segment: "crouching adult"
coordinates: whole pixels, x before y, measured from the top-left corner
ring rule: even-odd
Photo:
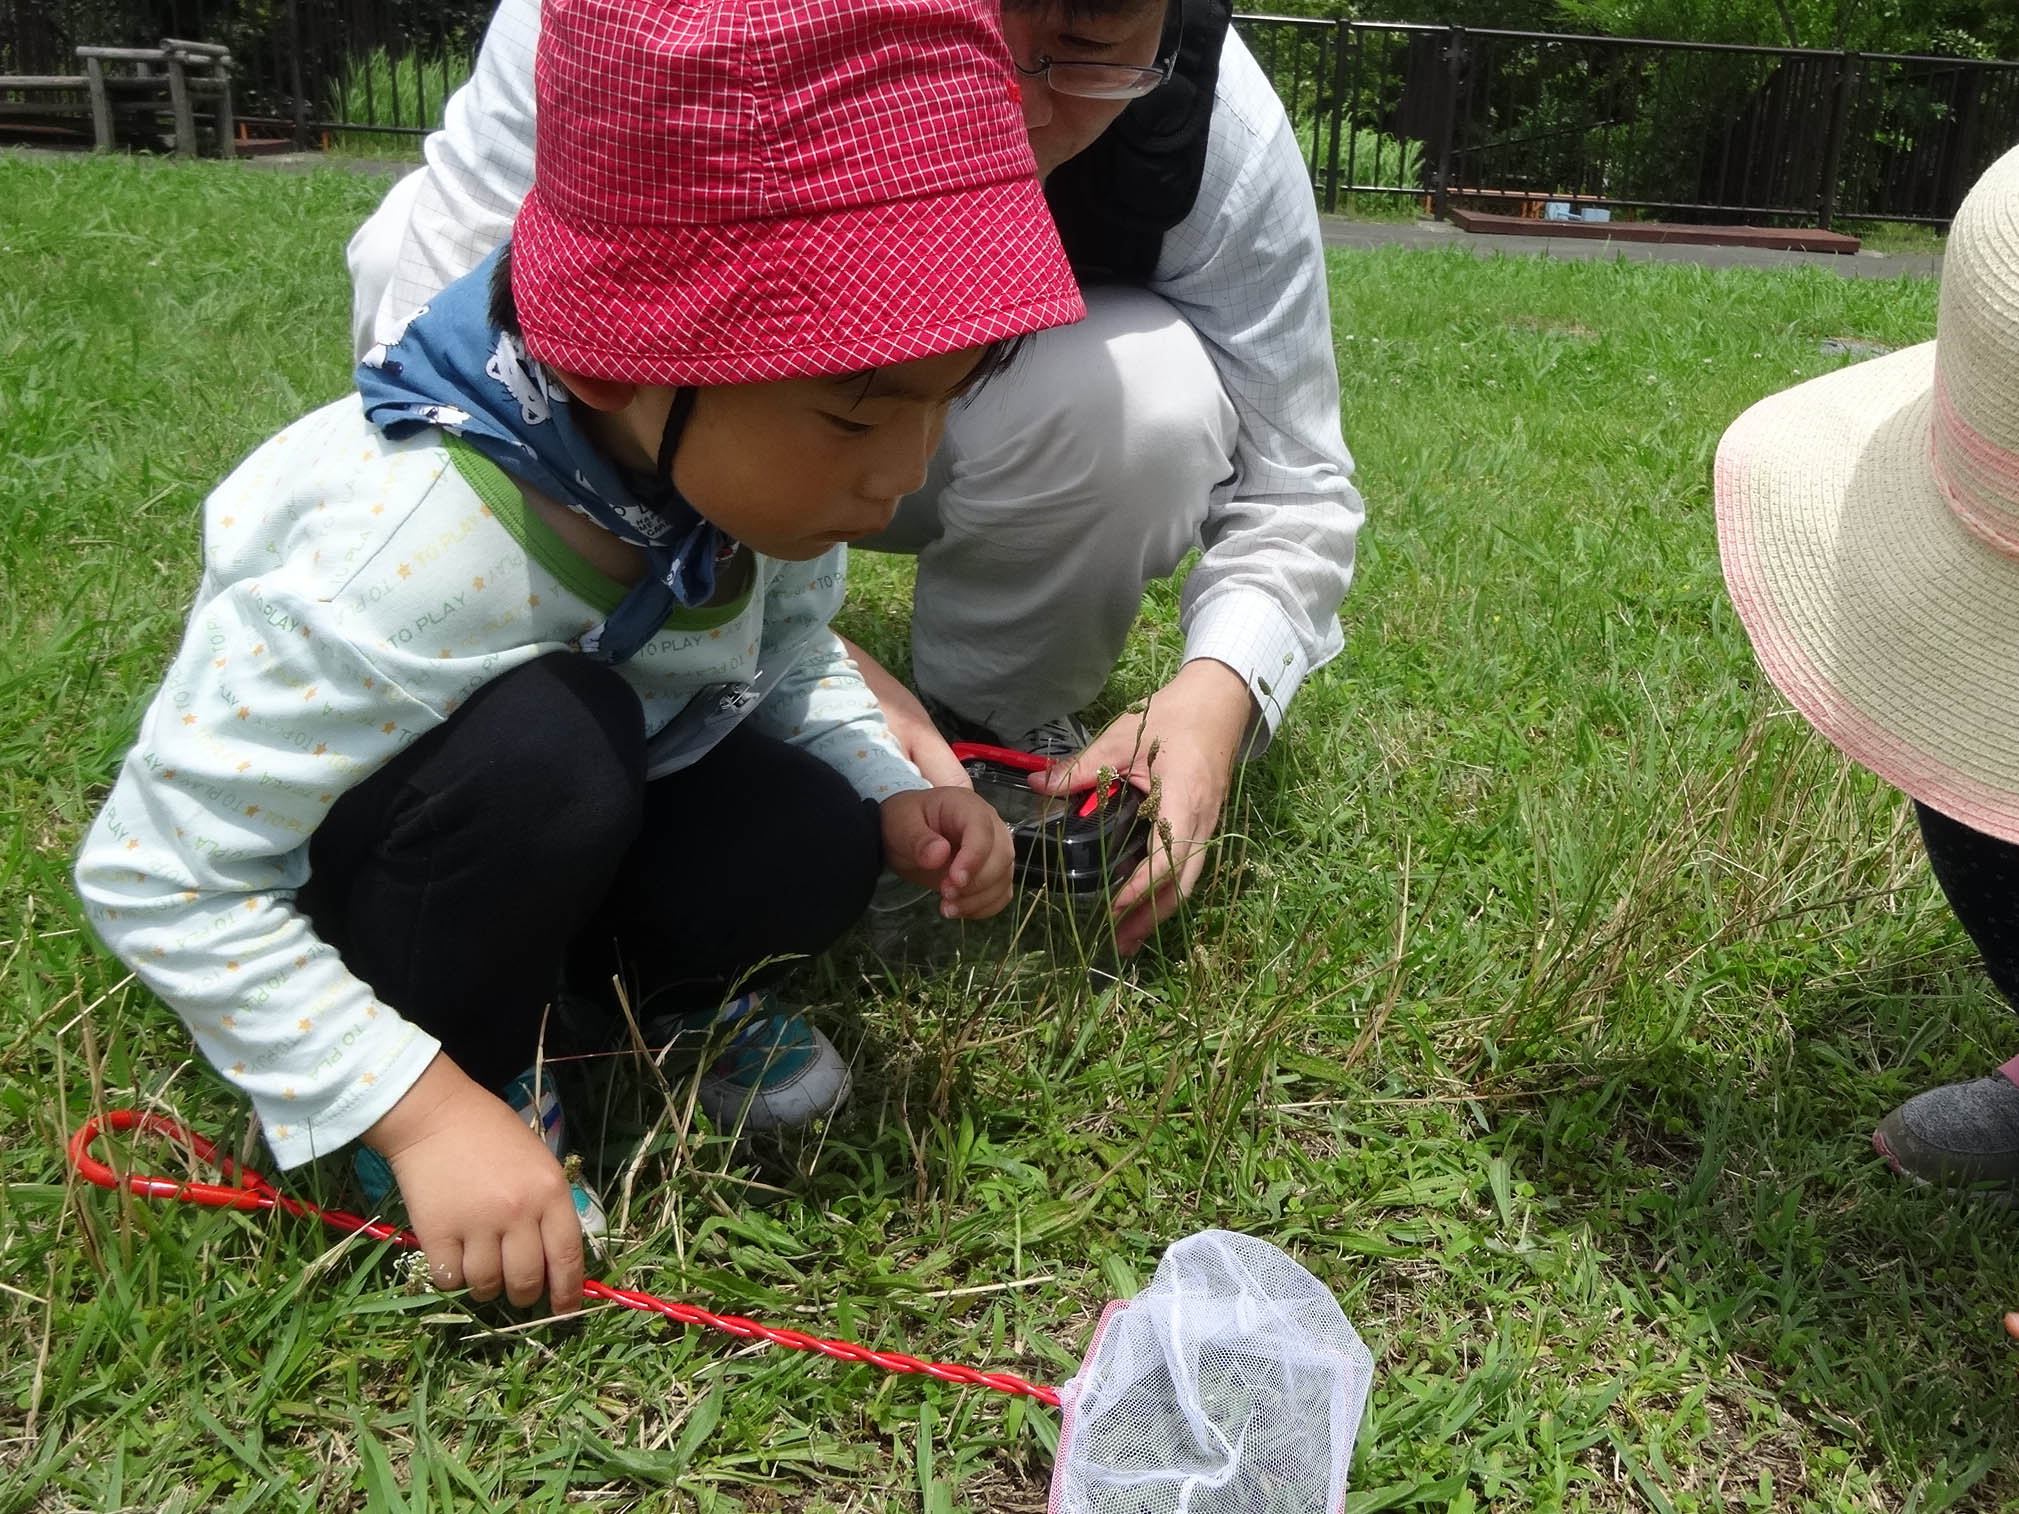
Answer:
[[[1003,22],[1046,195],[1087,300],[1085,322],[1030,338],[1013,370],[950,417],[925,487],[905,499],[889,531],[857,545],[917,555],[911,690],[857,649],[857,660],[906,752],[931,781],[964,781],[946,739],[985,739],[1055,759],[1042,784],[1063,793],[1110,764],[1145,789],[1155,777],[1170,836],[1114,896],[1118,945],[1133,952],[1196,884],[1240,759],[1265,747],[1306,676],[1340,650],[1338,607],[1350,580],[1362,506],[1341,432],[1324,262],[1314,201],[1289,120],[1266,78],[1234,32],[1227,0],[1004,0]],[[537,0],[502,0],[470,82],[452,98],[421,169],[400,182],[349,245],[359,352],[397,333],[404,319],[501,242],[532,175]],[[1167,684],[1092,740],[1079,718],[1114,669],[1149,582],[1170,575],[1199,547],[1182,592],[1183,663]]]

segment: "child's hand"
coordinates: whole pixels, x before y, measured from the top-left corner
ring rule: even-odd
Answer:
[[[941,787],[900,793],[880,805],[887,864],[907,881],[939,891],[942,915],[949,918],[982,918],[1000,911],[1011,897],[1013,846],[1007,826],[991,806],[970,789]]]
[[[437,1055],[421,1078],[363,1138],[391,1164],[436,1285],[446,1289],[467,1288],[474,1300],[491,1300],[502,1290],[514,1306],[530,1306],[545,1292],[556,1314],[581,1308],[584,1272],[582,1236],[568,1180],[541,1140],[510,1107],[467,1077],[446,1055]]]

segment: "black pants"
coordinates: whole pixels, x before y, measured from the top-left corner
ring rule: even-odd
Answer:
[[[565,652],[540,658],[485,685],[449,718],[337,801],[310,841],[311,876],[297,905],[377,996],[436,1037],[464,1071],[486,1087],[499,1087],[532,1063],[542,1015],[566,969],[593,988],[622,970],[636,1007],[698,1009],[786,969],[766,960],[819,953],[864,912],[883,860],[877,807],[856,795],[841,774],[801,750],[741,726],[692,768],[646,783],[641,705],[616,672]]]
[[[1917,802],[1916,811],[1932,869],[1949,903],[1983,957],[1989,975],[2009,1003],[2019,1009],[2019,846],[1985,835]]]

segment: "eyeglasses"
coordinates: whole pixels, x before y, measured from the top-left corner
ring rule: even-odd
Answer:
[[[1156,58],[1149,66],[1129,66],[1077,60],[1056,61],[1040,53],[1029,68],[1013,61],[1016,72],[1025,77],[1043,77],[1049,90],[1062,95],[1102,100],[1133,100],[1150,94],[1172,76],[1183,39],[1183,5],[1180,0],[1167,0]]]
[[[1152,92],[1170,77],[1175,60],[1166,58],[1144,67],[1117,65],[1083,61],[1058,61],[1040,54],[1031,67],[1014,64],[1017,73],[1026,77],[1043,76],[1047,87],[1057,94],[1083,98],[1110,100],[1139,98]]]

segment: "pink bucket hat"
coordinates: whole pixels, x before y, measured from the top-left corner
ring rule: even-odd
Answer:
[[[1798,710],[1845,753],[1915,799],[1983,833],[2019,843],[2019,149],[1996,161],[1973,189],[1954,219],[1945,259],[1935,341],[1855,365],[1760,401],[1730,428],[1719,447],[1715,476],[1718,530],[1727,585],[1764,670]]]
[[[740,383],[848,373],[968,348],[1079,319],[1085,310],[1042,197],[993,0],[545,0],[536,70],[536,175],[513,230],[512,288],[528,351],[542,361],[596,378],[680,386]]]

